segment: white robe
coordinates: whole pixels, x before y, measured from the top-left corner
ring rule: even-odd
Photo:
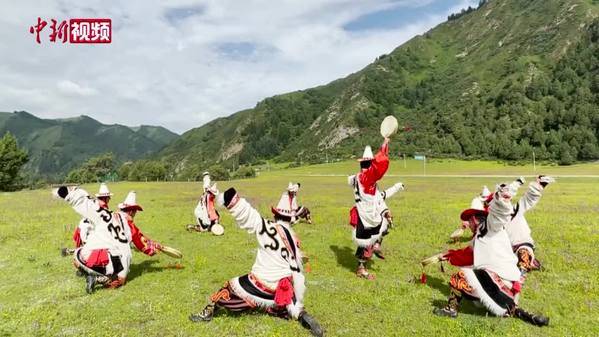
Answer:
[[[388,207],[385,201],[397,193],[400,189],[399,185],[395,184],[384,191],[380,191],[377,186],[374,195],[370,195],[365,193],[361,193],[363,187],[355,175],[348,177],[348,184],[354,187],[354,191],[355,203],[362,226],[366,229],[371,229],[380,226],[378,231],[362,237],[358,237],[357,228],[352,228],[352,240],[360,247],[367,247],[373,244],[382,237],[382,236],[388,229],[389,224],[388,219],[383,215],[388,211]]]
[[[374,195],[370,195],[366,193],[361,193],[364,189],[356,175],[348,176],[348,184],[354,188],[354,194],[357,201],[355,204],[361,221],[365,228],[371,228],[376,227],[383,223],[383,215],[388,209],[385,200],[390,198],[400,190],[398,186],[394,185],[384,191],[380,191],[377,186]]]

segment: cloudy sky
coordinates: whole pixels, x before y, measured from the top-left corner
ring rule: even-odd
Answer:
[[[383,53],[387,53],[412,37],[426,31],[445,20],[448,15],[470,5],[476,7],[478,0],[227,0],[171,1],[153,4],[149,1],[49,1],[3,1],[0,10],[0,111],[25,110],[44,118],[70,117],[85,114],[106,123],[161,125],[179,133],[201,125],[217,117],[229,115],[239,110],[252,107],[265,97],[324,84],[359,70]],[[112,18],[113,42],[105,45],[52,43],[48,41],[49,25],[41,32],[41,44],[35,43],[35,36],[29,33],[29,27],[37,23],[38,17],[60,21],[72,18]]]

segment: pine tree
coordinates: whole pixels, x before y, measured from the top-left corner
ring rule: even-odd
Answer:
[[[19,148],[17,144],[16,139],[11,133],[7,132],[1,140],[0,138],[0,190],[5,191],[16,188],[15,184],[18,176],[19,171],[23,165],[27,162],[28,158],[27,153]]]

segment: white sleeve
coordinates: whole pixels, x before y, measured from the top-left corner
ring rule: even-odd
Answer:
[[[507,200],[502,198],[496,193],[494,197],[489,206],[489,213],[486,221],[488,230],[493,232],[497,232],[503,229],[506,224],[511,220],[512,210],[513,212],[513,207],[510,201],[511,199]]]
[[[254,233],[258,229],[260,228],[264,220],[256,209],[253,208],[244,198],[240,198],[237,202],[232,208],[228,209],[231,214],[236,221],[239,227],[246,230],[250,233]]]
[[[539,201],[541,199],[543,188],[538,182],[532,182],[529,184],[529,188],[526,193],[522,196],[514,209],[514,216],[517,214],[522,214],[526,212],[535,206]]]
[[[522,185],[523,184],[519,181],[521,180],[516,180],[509,184],[509,189],[512,194],[512,198],[513,197],[517,194],[517,192]]]
[[[65,199],[79,215],[87,219],[93,224],[106,223],[110,223],[112,216],[111,212],[106,209],[101,208],[98,202],[90,197],[88,193],[84,190],[79,188],[75,188],[66,195]]]
[[[395,184],[384,191],[383,195],[383,199],[387,199],[392,197],[392,196],[404,188],[402,183],[397,183]]]
[[[348,176],[347,180],[348,184],[348,185],[352,186],[356,185],[355,184],[356,175],[351,175],[353,176]]]
[[[201,211],[202,209],[201,200],[197,205],[195,209],[194,210],[194,215],[196,219],[200,218],[201,216]]]
[[[204,177],[203,175],[203,187],[205,190],[210,188],[211,180],[210,176],[209,175],[205,175]]]

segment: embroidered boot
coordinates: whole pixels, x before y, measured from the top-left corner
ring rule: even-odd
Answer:
[[[440,308],[435,308],[433,312],[435,315],[449,317],[453,318],[457,318],[459,306],[462,298],[462,296],[452,289],[451,293],[449,297],[447,306]]]
[[[212,303],[208,305],[203,309],[203,310],[196,314],[191,314],[189,317],[190,320],[194,322],[207,322],[211,321],[213,317],[216,310],[216,306]]]
[[[372,274],[370,274],[365,266],[365,261],[360,261],[358,267],[356,271],[356,276],[369,280],[374,280],[375,278],[376,277]]]

